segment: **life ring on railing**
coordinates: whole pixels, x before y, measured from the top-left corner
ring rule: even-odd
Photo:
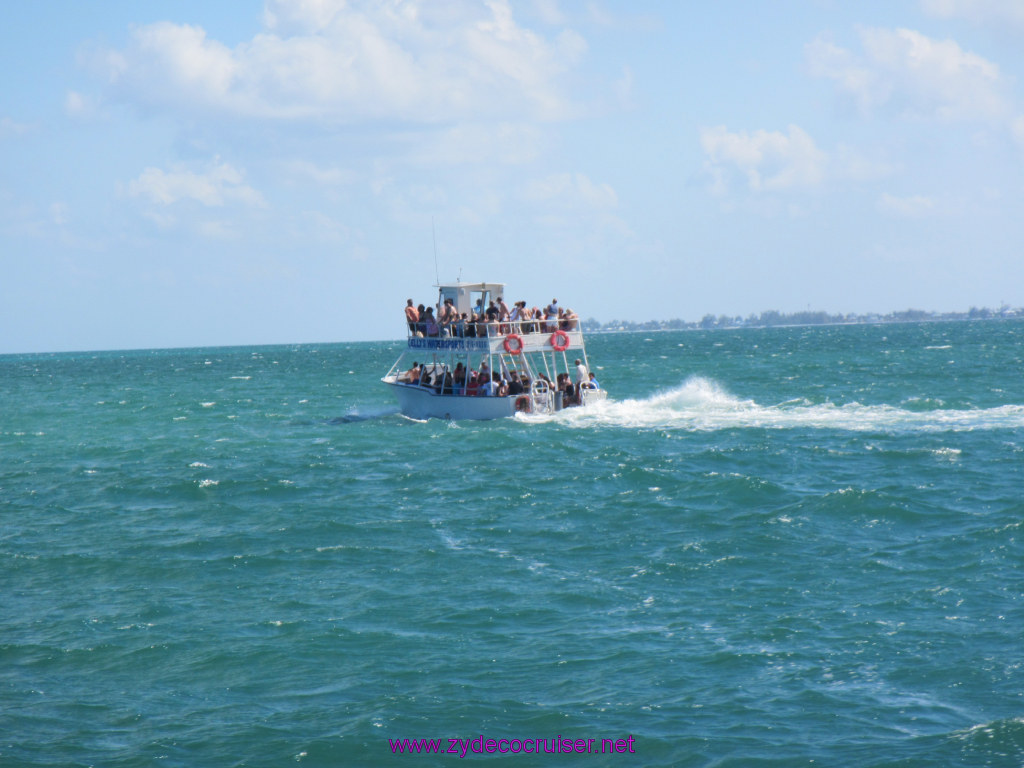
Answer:
[[[516,334],[509,334],[505,339],[504,344],[504,348],[507,353],[514,355],[519,355],[523,351],[524,345],[522,337]]]
[[[559,352],[567,350],[571,343],[568,333],[562,330],[557,330],[550,336],[550,343],[554,350]]]
[[[515,410],[518,412],[531,413],[531,408],[530,397],[527,395],[520,395],[515,402]]]

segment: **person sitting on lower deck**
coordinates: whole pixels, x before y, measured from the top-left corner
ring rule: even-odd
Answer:
[[[449,395],[454,393],[454,384],[452,374],[450,371],[446,371],[435,378],[435,392],[438,394],[442,394]]]
[[[456,394],[464,394],[467,383],[466,370],[462,362],[457,363],[457,364],[453,374],[453,382]]]
[[[560,373],[557,378],[558,380],[558,389],[562,394],[562,406],[565,407],[576,405],[575,389],[572,383],[569,373]]]
[[[480,389],[479,394],[483,396],[495,396],[498,390],[500,378],[498,373],[494,372],[489,380]]]
[[[414,386],[418,385],[421,372],[421,370],[418,362],[414,362],[411,368],[406,372],[405,377],[407,383]]]
[[[588,372],[589,380],[583,383],[583,388],[592,389],[600,389],[600,386],[593,372]]]
[[[522,394],[524,390],[523,384],[516,370],[510,373],[510,378],[508,386],[508,394],[512,396]]]

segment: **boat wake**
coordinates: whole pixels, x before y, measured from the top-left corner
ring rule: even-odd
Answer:
[[[372,408],[363,410],[356,408],[351,409],[347,414],[327,420],[327,424],[336,425],[354,423],[384,418],[399,413],[397,405],[392,407],[378,408]]]
[[[790,401],[774,405],[763,405],[751,400],[736,397],[712,380],[702,377],[692,377],[678,387],[657,393],[645,399],[610,400],[583,408],[566,409],[551,417],[531,417],[540,420],[552,420],[579,427],[608,426],[639,428],[661,428],[707,431],[746,428],[782,429],[799,428],[891,433],[965,431],[984,429],[1024,429],[1024,405],[1008,405],[984,409],[922,409],[918,403],[906,403],[911,407],[852,403],[838,405],[831,403],[815,404],[805,400]]]

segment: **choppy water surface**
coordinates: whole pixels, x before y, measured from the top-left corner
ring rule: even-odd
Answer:
[[[378,379],[399,354],[397,343],[0,357],[0,766],[432,765],[501,760],[513,765],[852,766],[1024,765],[1024,377],[1024,323],[986,322],[594,336],[587,350],[613,401],[594,409],[491,423],[414,422],[399,415]],[[634,754],[393,755],[389,739],[476,739],[634,739]]]

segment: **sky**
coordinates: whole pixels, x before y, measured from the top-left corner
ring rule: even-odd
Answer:
[[[383,340],[402,338],[404,301],[432,302],[437,281],[505,282],[509,299],[542,306],[554,298],[586,319],[636,321],[808,310],[859,313],[1024,305],[1024,3],[1019,0],[739,0],[656,2],[608,0],[288,0],[154,3],[41,0],[5,4],[0,32],[0,353]]]

